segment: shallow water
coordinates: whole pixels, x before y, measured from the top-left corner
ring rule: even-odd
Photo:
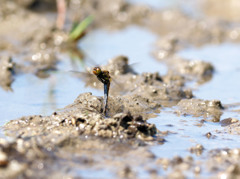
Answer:
[[[153,146],[152,151],[159,157],[173,157],[179,155],[183,157],[189,155],[195,156],[195,154],[191,154],[188,149],[193,146],[197,144],[202,144],[206,150],[210,150],[220,148],[225,148],[230,147],[228,148],[240,147],[238,140],[238,135],[230,135],[227,133],[219,135],[217,131],[221,131],[225,127],[221,127],[221,124],[212,122],[206,122],[200,127],[195,125],[200,123],[201,117],[198,118],[190,116],[178,116],[172,113],[170,109],[165,109],[167,110],[162,111],[157,118],[151,119],[150,118],[149,122],[156,124],[157,128],[162,131],[166,131],[175,132],[166,137],[167,142],[160,146]],[[211,131],[212,136],[216,136],[212,139],[209,139],[204,135]],[[221,117],[224,118],[234,115],[230,112],[227,112]],[[176,141],[179,144],[176,148]]]

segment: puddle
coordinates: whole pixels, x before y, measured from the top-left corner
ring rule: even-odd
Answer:
[[[236,82],[240,75],[240,65],[239,61],[240,57],[240,50],[239,52],[240,44],[232,44],[224,43],[226,44],[214,45],[208,45],[201,48],[190,48],[179,52],[178,55],[188,58],[199,59],[212,63],[215,68],[215,72],[211,81],[200,86],[198,88],[194,93],[197,98],[206,99],[220,99],[223,104],[227,104],[238,103],[240,102],[240,94],[239,96],[240,83]]]
[[[161,112],[157,118],[151,119],[150,118],[149,122],[154,123],[159,130],[164,131],[169,131],[174,133],[169,135],[166,138],[167,142],[160,146],[156,146],[152,147],[152,151],[159,157],[173,157],[179,155],[184,157],[190,154],[188,149],[193,146],[197,144],[202,144],[207,151],[218,148],[225,148],[230,147],[232,148],[240,146],[237,142],[232,142],[238,140],[238,135],[229,135],[228,133],[219,135],[217,132],[223,130],[223,127],[221,127],[221,124],[212,122],[205,122],[201,128],[195,124],[199,124],[202,118],[196,118],[192,116],[178,116],[167,110]],[[225,112],[221,119],[234,115],[234,114],[230,112]],[[214,137],[215,135],[214,139],[209,139],[205,136],[209,131]],[[178,144],[176,147],[176,142]]]

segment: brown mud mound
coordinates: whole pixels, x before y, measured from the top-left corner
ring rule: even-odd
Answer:
[[[87,135],[95,136],[111,138],[118,138],[125,139],[136,138],[144,140],[154,140],[154,136],[158,133],[155,125],[147,123],[142,117],[141,115],[137,115],[137,113],[134,115],[131,114],[131,108],[126,108],[130,110],[125,114],[123,110],[122,113],[116,113],[112,116],[106,117],[102,114],[103,108],[103,103],[102,98],[100,98],[93,96],[89,93],[86,93],[79,96],[74,102],[74,103],[66,107],[62,110],[53,114],[53,115],[44,117],[42,116],[35,116],[23,117],[18,120],[9,122],[5,127],[11,136],[11,131],[18,134],[13,135],[22,137],[33,136],[45,134],[47,136],[51,136],[57,133],[75,133],[78,135],[89,136]],[[119,100],[123,109],[125,104],[127,104],[127,102],[123,100]],[[120,104],[117,104],[117,99],[112,99],[117,105],[120,109]],[[117,107],[113,107],[114,110]],[[139,112],[142,108],[138,110]]]
[[[221,121],[221,125],[225,127],[225,132],[226,130],[229,134],[240,135],[240,123],[238,119],[234,118],[229,118],[225,119]]]
[[[185,77],[187,81],[193,81],[193,80],[197,81],[197,83],[201,84],[211,80],[212,77],[214,72],[214,68],[212,64],[208,62],[205,62],[201,60],[180,58],[181,57],[175,56],[174,56],[167,58],[164,57],[164,59],[159,58],[160,55],[161,57],[161,53],[166,53],[159,50],[160,51],[156,52],[160,54],[155,54],[158,59],[165,63],[169,67],[169,71],[174,71],[174,73]]]
[[[223,107],[220,101],[218,100],[210,100],[192,99],[182,99],[178,104],[179,109],[177,111],[178,114],[187,115],[192,115],[196,117],[200,117],[200,116],[207,120],[209,120],[215,122],[219,122],[222,114],[222,111]]]
[[[190,60],[177,57],[175,57],[173,58],[168,60],[168,66],[170,66],[171,70],[178,72],[180,74],[185,76],[189,81],[191,80],[195,80],[199,82],[197,83],[201,83],[209,81],[213,75],[214,69],[213,65],[211,63],[205,62],[201,60]]]

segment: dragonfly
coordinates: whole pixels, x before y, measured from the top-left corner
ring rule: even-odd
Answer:
[[[90,62],[96,65],[95,66],[94,68],[86,68],[86,72],[72,71],[70,71],[81,75],[79,76],[85,80],[88,79],[85,84],[93,86],[92,85],[96,87],[96,82],[93,83],[94,77],[96,80],[96,76],[99,82],[103,84],[104,88],[104,100],[103,98],[104,103],[103,112],[105,116],[107,116],[108,106],[108,99],[109,95],[110,85],[110,83],[112,87],[112,82],[114,83],[117,88],[117,89],[121,89],[121,93],[124,93],[124,90],[122,86],[114,79],[110,76],[112,75],[115,77],[121,74],[131,73],[134,74],[138,74],[129,66],[127,57],[123,56],[119,56],[109,61],[107,65],[101,67],[97,65],[96,64],[92,58],[90,58]],[[114,90],[115,92],[119,90]]]
[[[111,77],[109,73],[109,71],[105,70],[103,70],[99,67],[94,67],[92,73],[93,71],[94,76],[95,74],[97,78],[102,84],[103,82],[104,88],[104,111],[103,111],[105,116],[106,116],[108,101],[108,97],[110,86],[111,81]]]

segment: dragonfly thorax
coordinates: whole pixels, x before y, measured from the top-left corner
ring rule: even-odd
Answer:
[[[99,81],[100,81],[104,84],[110,84],[111,76],[110,78],[109,71],[103,70],[102,71],[100,67],[95,67],[93,70],[93,72],[97,77]]]

